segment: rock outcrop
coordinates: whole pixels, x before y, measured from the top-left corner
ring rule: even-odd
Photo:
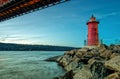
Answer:
[[[60,56],[56,56],[54,57],[50,57],[52,58],[45,59],[45,61],[52,62],[56,62],[57,60]]]
[[[120,79],[120,73],[116,72],[114,73],[113,73],[107,76],[105,79]]]
[[[111,70],[114,70],[120,72],[120,55],[118,56],[117,56],[105,62],[105,67]]]
[[[80,69],[82,70],[78,69],[78,70],[73,77],[73,79],[92,79],[92,75],[89,69],[84,67],[85,68]]]
[[[85,47],[80,49],[76,49],[69,51],[65,52],[63,56],[61,56],[58,58],[57,59],[58,64],[62,66],[67,72],[64,76],[54,78],[57,79],[120,79],[120,45],[113,45],[109,46],[103,45],[98,46],[100,47],[92,48],[85,48]]]

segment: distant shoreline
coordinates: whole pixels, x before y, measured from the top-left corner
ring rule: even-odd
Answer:
[[[47,45],[33,45],[23,44],[19,44],[5,43],[0,43],[0,51],[68,51],[74,49],[78,49],[74,47],[63,46],[59,46]]]

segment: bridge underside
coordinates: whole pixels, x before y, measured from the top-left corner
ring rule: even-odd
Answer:
[[[69,0],[12,0],[12,1],[2,6],[0,6],[0,22],[3,21],[11,19],[22,15],[30,13],[34,11],[42,9],[55,5],[63,2],[64,2]]]

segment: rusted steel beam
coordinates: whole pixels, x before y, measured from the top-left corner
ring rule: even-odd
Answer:
[[[68,1],[70,0],[11,0],[10,2],[2,6],[0,6],[0,22],[3,21],[13,18],[26,14],[33,12],[37,10],[43,9],[54,5]]]

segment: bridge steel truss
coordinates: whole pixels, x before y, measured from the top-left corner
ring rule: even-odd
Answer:
[[[49,7],[54,5],[68,1],[70,0],[12,0],[12,1],[2,6],[0,6],[0,22],[14,18],[22,15],[30,13],[35,11]]]

